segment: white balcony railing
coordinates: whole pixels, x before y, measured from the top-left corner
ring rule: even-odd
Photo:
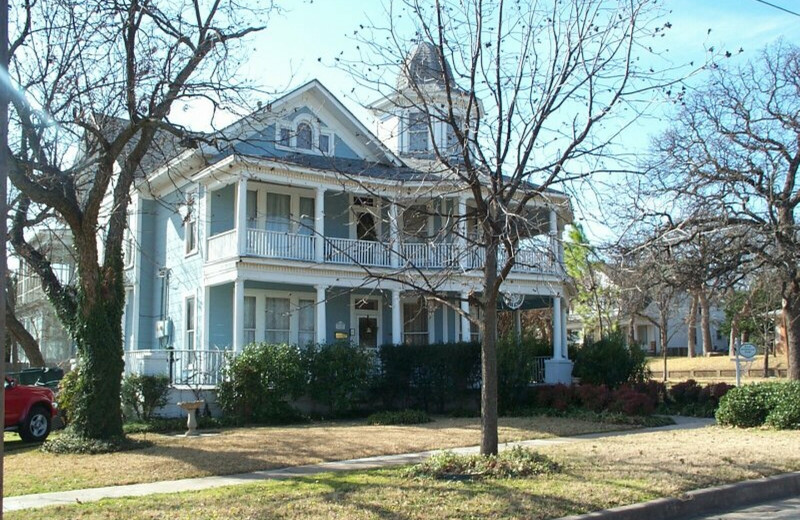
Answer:
[[[310,261],[314,260],[315,248],[315,237],[310,235],[254,229],[247,229],[247,254],[260,257],[289,259],[293,260]]]
[[[325,261],[338,264],[349,264],[385,267],[391,265],[391,253],[389,247],[385,244],[373,241],[360,240],[337,238],[327,238],[325,245]]]
[[[423,269],[440,269],[453,268],[477,270],[483,267],[485,259],[485,250],[475,247],[462,250],[459,244],[444,242],[403,243],[397,251],[399,267],[413,267]],[[311,262],[316,260],[315,242],[319,238],[312,235],[254,229],[247,229],[245,256],[294,260]],[[373,241],[326,237],[323,245],[324,262],[345,265],[360,265],[374,267],[388,267],[392,265],[392,251],[389,244]],[[522,249],[516,252],[516,261],[512,271],[530,273],[558,273],[552,252],[536,249]],[[239,255],[236,230],[232,230],[211,237],[208,241],[208,260],[213,261]],[[498,255],[498,265],[502,266],[506,260],[506,254],[502,249]]]
[[[217,386],[222,380],[222,372],[226,359],[226,350],[219,349],[209,350],[134,350],[125,352],[125,374],[160,375],[169,377],[172,384],[194,387]]]

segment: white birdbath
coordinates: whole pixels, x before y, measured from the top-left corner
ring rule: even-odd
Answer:
[[[188,430],[185,434],[186,437],[199,435],[196,431],[197,426],[196,415],[196,410],[203,406],[206,402],[203,400],[199,400],[197,401],[178,402],[177,405],[183,409],[188,413],[187,426]]]

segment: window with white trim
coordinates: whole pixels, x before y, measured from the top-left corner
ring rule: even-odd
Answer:
[[[297,125],[296,134],[296,147],[300,149],[311,150],[313,143],[313,131],[311,125],[307,123],[301,123]]]
[[[323,154],[327,154],[331,153],[330,146],[332,140],[330,135],[325,133],[320,132],[319,139],[319,149]]]
[[[290,147],[291,145],[291,129],[286,127],[280,127],[280,134],[278,144],[283,146]]]
[[[131,231],[129,224],[124,230],[123,247],[123,253],[124,265],[125,269],[133,267],[134,261],[134,242],[133,235]],[[128,223],[132,222],[130,221],[130,214],[128,218]]]
[[[186,208],[186,215],[184,219],[185,235],[184,234],[185,246],[185,254],[188,255],[197,252],[198,248],[198,228],[196,212],[196,193],[191,193],[187,195]]]
[[[403,333],[403,343],[409,345],[424,345],[428,344],[428,310],[423,300],[403,302],[403,320],[404,324]]]
[[[290,314],[290,300],[287,298],[266,297],[265,320],[265,341],[268,343],[281,344],[290,342],[291,323]]]
[[[309,299],[298,299],[298,320],[299,324],[298,345],[303,346],[314,343],[315,339],[315,312],[316,304],[315,300]]]
[[[193,295],[185,299],[185,315],[184,328],[185,332],[184,341],[184,348],[188,350],[194,350],[196,346],[195,342],[196,320],[196,299]]]
[[[428,127],[426,115],[421,112],[411,112],[408,117],[408,151],[411,152],[428,151]]]
[[[244,344],[250,344],[256,342],[256,307],[257,299],[253,296],[245,296],[244,301]]]

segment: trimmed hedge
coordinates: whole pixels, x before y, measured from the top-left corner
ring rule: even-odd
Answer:
[[[625,383],[634,383],[647,381],[650,376],[644,352],[638,347],[629,348],[621,334],[615,334],[595,342],[586,344],[575,351],[573,375],[580,378],[582,382],[597,385],[605,385],[610,388],[616,388]]]
[[[431,418],[426,412],[419,410],[403,410],[399,411],[386,411],[374,413],[367,418],[368,425],[405,425],[422,424],[432,422]]]
[[[168,376],[152,375],[132,374],[122,379],[121,390],[121,401],[127,417],[134,415],[141,421],[148,422],[153,418],[156,410],[166,405],[170,384]]]
[[[306,377],[299,348],[293,346],[259,343],[247,345],[239,355],[229,360],[223,372],[223,381],[219,385],[217,391],[217,401],[226,416],[230,419],[240,423],[259,423],[289,420],[296,414],[287,403],[287,399],[299,397],[302,393]]]
[[[387,409],[400,409],[417,408],[427,411],[444,412],[448,406],[463,406],[470,392],[477,387],[480,379],[480,345],[475,343],[465,343],[421,345],[386,345],[379,348],[380,373],[375,382],[374,392]]]
[[[719,424],[740,427],[755,427],[764,425],[779,429],[800,429],[800,381],[775,382],[746,385],[732,389],[721,398],[719,407],[716,413],[716,418]]]
[[[307,376],[306,392],[314,400],[328,407],[331,414],[337,416],[351,412],[367,400],[370,381],[376,363],[372,351],[345,343],[335,343],[326,345],[311,345],[301,351]]]
[[[690,379],[676,384],[669,389],[668,397],[665,401],[665,411],[681,415],[704,417],[713,417],[719,405],[720,400],[733,386],[726,383],[713,383],[704,387],[699,385],[695,380]]]

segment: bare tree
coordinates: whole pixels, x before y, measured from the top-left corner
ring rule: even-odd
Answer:
[[[119,396],[123,359],[121,318],[124,304],[123,243],[130,192],[143,177],[146,161],[164,162],[189,145],[184,130],[171,123],[170,114],[182,100],[204,98],[220,106],[239,97],[246,83],[233,76],[243,55],[237,51],[244,37],[261,29],[272,2],[256,7],[234,0],[188,0],[182,3],[151,0],[102,1],[43,0],[22,2],[13,9],[9,75],[17,90],[11,100],[11,136],[9,177],[19,195],[11,217],[10,240],[17,254],[41,277],[43,289],[78,347],[81,395],[71,427],[78,436],[108,440],[123,435]],[[64,227],[71,236],[77,263],[78,283],[64,284],[56,275],[45,253],[29,241],[30,231],[43,224]]]
[[[565,199],[553,189],[568,190],[571,182],[608,169],[602,161],[612,153],[609,145],[635,114],[637,98],[659,83],[650,67],[657,68],[658,57],[648,51],[647,39],[660,37],[670,23],[656,24],[650,1],[630,0],[615,2],[576,0],[561,2],[497,2],[437,0],[431,3],[407,0],[387,4],[385,25],[372,23],[357,32],[360,56],[346,64],[356,77],[379,92],[382,100],[371,105],[382,119],[401,112],[405,127],[419,129],[422,135],[433,135],[432,147],[419,156],[428,162],[408,161],[421,176],[409,180],[409,202],[398,204],[406,216],[420,211],[418,202],[426,197],[467,196],[474,202],[465,213],[449,211],[445,229],[468,246],[463,251],[483,251],[480,266],[471,267],[463,256],[452,264],[483,272],[480,288],[468,298],[481,311],[468,316],[482,331],[482,454],[497,452],[497,311],[504,284],[515,265],[536,264],[533,255],[523,255],[521,246],[547,229],[547,214],[538,211]],[[428,298],[462,311],[461,303],[444,295],[442,289],[456,270],[432,275],[415,268],[414,258],[404,258],[404,268],[389,275],[367,270],[368,276],[399,281]],[[425,67],[407,58],[412,48],[426,52]],[[620,116],[619,126],[606,128],[602,123]],[[648,64],[639,70],[640,52],[645,54]],[[566,216],[570,207],[553,207]],[[400,81],[394,83],[398,63],[401,70]],[[389,128],[384,136],[397,138]]]
[[[742,259],[745,268],[755,270],[768,265],[779,273],[779,286],[774,288],[783,298],[782,310],[787,324],[789,377],[800,380],[800,244],[796,212],[800,199],[800,101],[797,95],[800,85],[800,48],[780,42],[765,49],[756,61],[739,68],[722,68],[714,70],[706,86],[685,99],[685,105],[676,116],[674,125],[657,143],[658,160],[662,165],[663,194],[679,201],[669,220],[671,228],[691,227],[704,230],[709,234],[741,237]]]

